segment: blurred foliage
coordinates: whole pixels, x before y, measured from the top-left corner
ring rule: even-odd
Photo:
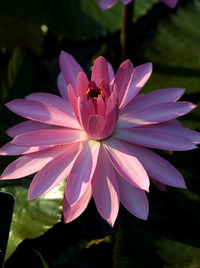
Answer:
[[[163,19],[160,23],[155,35],[153,35],[153,38],[147,42],[145,42],[141,50],[140,58],[141,58],[145,61],[153,61],[154,70],[150,80],[144,90],[148,91],[166,87],[181,87],[187,89],[186,93],[191,94],[200,93],[200,59],[199,55],[200,33],[199,29],[200,27],[200,1],[196,0],[196,1],[189,3],[185,6],[178,9],[176,14],[171,15],[170,18]]]
[[[137,219],[121,207],[118,219],[112,230],[98,214],[92,200],[85,212],[75,221],[66,225],[61,222],[61,203],[63,192],[63,184],[58,191],[32,201],[28,201],[27,190],[29,179],[16,180],[0,183],[1,189],[13,193],[16,198],[16,204],[8,248],[7,257],[18,247],[5,264],[5,268],[17,266],[23,267],[78,268],[102,267],[127,268],[195,268],[200,267],[199,250],[200,250],[199,231],[200,220],[199,209],[200,205],[199,160],[199,151],[195,150],[188,152],[160,153],[180,170],[186,180],[188,190],[182,190],[168,188],[168,193],[160,192],[152,186],[148,196],[150,203],[150,214],[147,222]],[[1,145],[9,140],[4,132],[7,128],[23,120],[6,109],[2,104],[14,98],[21,98],[33,92],[44,91],[57,94],[56,80],[59,72],[58,63],[58,56],[61,49],[68,51],[89,71],[89,67],[95,56],[102,54],[116,67],[120,65],[119,47],[109,47],[116,41],[114,33],[120,29],[121,21],[122,5],[120,0],[113,8],[104,12],[100,10],[96,0],[66,0],[52,1],[42,0],[28,1],[0,0],[0,87]],[[200,0],[191,1],[180,6],[173,12],[169,9],[168,14],[158,16],[158,27],[152,26],[143,40],[137,40],[139,49],[132,52],[131,59],[135,65],[152,60],[154,68],[153,74],[144,88],[143,92],[170,87],[181,87],[186,88],[186,95],[182,98],[200,104],[200,36],[199,32],[200,24]],[[159,0],[134,0],[134,22],[151,10]],[[200,130],[200,107],[196,109],[182,119],[184,125],[193,129]],[[13,158],[0,157],[0,170],[2,171]],[[107,36],[108,42],[103,43],[102,36]],[[159,3],[159,7],[168,8]]]
[[[64,183],[61,183],[60,185],[44,196],[33,200],[28,200],[28,189],[21,185],[14,185],[7,183],[9,185],[1,186],[0,190],[3,192],[7,192],[11,193],[15,196],[16,200],[11,227],[6,256],[7,259],[14,251],[20,242],[25,239],[29,239],[37,237],[44,233],[55,224],[61,220],[62,210],[62,202],[64,191]],[[1,181],[1,185],[4,183]]]
[[[161,239],[160,241],[156,241],[155,244],[159,249],[157,251],[158,255],[167,263],[171,265],[164,265],[164,268],[198,268],[200,263],[199,260],[200,252],[200,248],[198,248],[182,243],[174,241],[167,239]]]
[[[23,19],[24,18],[15,17],[1,11],[0,12],[0,47],[3,47],[10,50],[15,48],[18,46],[26,47],[30,47],[33,51],[37,53],[41,53],[42,49],[43,39],[43,34],[41,30],[40,25],[34,24],[32,24]]]
[[[118,3],[110,9],[103,12],[100,9],[97,0],[60,0],[56,1],[52,0],[47,0],[39,1],[41,0],[29,1],[21,0],[17,1],[13,0],[1,0],[0,7],[3,10],[14,16],[22,18],[29,21],[34,24],[47,25],[48,28],[55,33],[68,38],[72,41],[79,41],[94,38],[115,32],[120,29],[121,24],[122,6],[121,0]],[[160,0],[136,0],[135,5],[135,18],[138,18],[146,13],[151,8],[153,4]]]

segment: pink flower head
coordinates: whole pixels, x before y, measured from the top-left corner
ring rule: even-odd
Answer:
[[[196,106],[191,103],[177,100],[182,96],[184,90],[179,88],[171,88],[163,89],[144,94],[139,94],[140,90],[149,78],[152,71],[152,63],[147,63],[134,68],[130,60],[123,61],[115,75],[111,65],[101,56],[97,58],[94,64],[90,82],[75,58],[63,51],[60,56],[60,62],[61,72],[58,77],[58,87],[62,97],[45,93],[34,93],[29,95],[24,99],[17,99],[5,104],[9,109],[28,120],[8,129],[6,133],[14,139],[0,149],[0,155],[22,155],[8,166],[2,174],[2,179],[14,179],[23,177],[37,172],[32,181],[29,191],[29,199],[36,198],[50,191],[68,176],[63,203],[63,210],[65,222],[70,222],[79,216],[86,208],[92,196],[100,215],[113,227],[118,213],[120,201],[135,216],[142,219],[146,219],[148,215],[148,202],[145,191],[149,191],[149,176],[161,189],[163,184],[175,187],[185,188],[184,178],[169,162],[148,148],[156,149],[182,151],[196,148],[196,144],[200,142],[200,135],[196,132],[183,127],[177,118],[191,111]]]
[[[105,10],[112,7],[115,3],[116,5],[117,0],[98,0],[99,5],[102,10]],[[171,8],[173,8],[177,5],[178,1],[179,0],[161,0],[164,4]],[[126,5],[133,1],[134,0],[122,0],[123,4]]]

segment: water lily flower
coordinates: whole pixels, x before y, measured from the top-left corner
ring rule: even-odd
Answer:
[[[118,0],[98,0],[99,5],[102,10],[105,10],[112,7]],[[173,8],[177,5],[178,1],[179,0],[161,0],[164,4],[171,8]],[[122,0],[123,4],[126,5],[133,1],[134,0]]]
[[[16,99],[7,103],[6,106],[13,112],[29,120],[27,120],[8,129],[7,134],[13,139],[0,149],[0,155],[22,155],[6,167],[1,177],[3,179],[16,179],[36,173],[30,186],[29,193],[29,199],[40,197],[48,192],[68,177],[63,202],[64,219],[66,223],[75,219],[84,211],[92,197],[101,216],[112,226],[117,218],[120,201],[127,210],[138,218],[147,219],[148,213],[148,202],[145,191],[149,191],[150,178],[159,185],[166,185],[182,188],[186,187],[183,177],[169,162],[150,149],[156,149],[180,151],[194,149],[200,141],[199,133],[183,127],[177,118],[191,111],[196,105],[183,101],[178,101],[184,92],[182,88],[169,88],[157,90],[146,94],[138,93],[150,77],[152,70],[152,64],[148,63],[134,67],[130,60],[123,61],[115,75],[111,65],[104,57],[100,56],[95,60],[90,82],[81,67],[71,55],[65,52],[61,52],[60,59],[61,72],[58,77],[58,86],[61,97],[51,94],[39,92],[30,94],[24,99]]]

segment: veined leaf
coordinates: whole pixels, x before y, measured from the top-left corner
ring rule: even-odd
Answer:
[[[57,187],[53,190],[47,194],[39,198],[32,200],[28,200],[28,189],[23,187],[19,185],[15,185],[5,186],[1,188],[1,191],[10,192],[15,196],[16,200],[13,216],[10,233],[7,250],[6,257],[7,258],[11,255],[19,244],[21,242],[25,239],[29,239],[38,237],[45,233],[48,229],[61,220],[62,210],[62,202],[64,191],[64,182]]]

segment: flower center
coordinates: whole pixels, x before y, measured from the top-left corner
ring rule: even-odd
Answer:
[[[97,87],[95,82],[94,81],[90,81],[92,82],[89,82],[88,87],[88,89],[86,93],[87,99],[87,100],[92,99],[93,103],[100,95],[104,100],[105,97],[102,90],[98,87]]]

